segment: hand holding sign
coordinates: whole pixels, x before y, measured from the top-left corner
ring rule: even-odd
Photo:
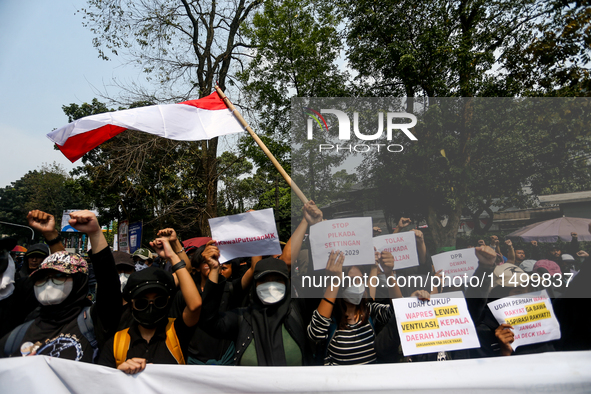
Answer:
[[[320,222],[310,228],[310,244],[312,252],[312,256],[315,270],[324,269],[327,256],[329,256],[332,250],[339,249],[346,257],[345,266],[358,265],[370,265],[375,263],[373,248],[372,233],[372,218],[348,218],[329,220]]]
[[[515,336],[513,332],[513,328],[511,325],[503,323],[495,330],[495,335],[497,338],[501,348],[501,354],[504,356],[509,356],[513,351],[511,344],[514,342]]]
[[[391,274],[392,274],[393,271],[395,267],[395,262],[394,257],[391,252],[384,251],[380,253],[380,258],[379,256],[378,262],[381,267],[383,271],[387,276]]]
[[[510,343],[512,348],[516,349],[520,346],[530,344],[543,342],[560,339],[561,335],[559,323],[555,316],[551,302],[545,289],[541,291],[534,292],[512,297],[508,297],[488,303],[488,306],[498,323],[502,326],[510,327],[515,338]],[[501,336],[505,340],[510,337],[509,334],[501,332],[498,328],[494,335]]]
[[[209,219],[209,222],[213,239],[216,239],[220,254],[219,262],[222,263],[237,257],[244,257],[268,255],[278,255],[282,253],[277,230],[273,213],[273,209],[264,209],[264,210],[249,212],[240,214]]]
[[[401,269],[419,265],[419,263],[415,238],[416,233],[412,231],[399,233],[385,235],[373,238],[373,244],[377,252],[389,252],[393,257],[395,265],[395,269]]]

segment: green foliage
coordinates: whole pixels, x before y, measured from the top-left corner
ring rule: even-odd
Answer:
[[[8,222],[23,225],[28,225],[26,218],[28,212],[37,209],[52,214],[56,219],[56,225],[60,225],[63,211],[69,209],[91,209],[91,201],[80,183],[65,172],[64,168],[54,162],[53,164],[45,164],[38,170],[30,171],[20,179],[14,182],[9,186],[0,189],[0,221]],[[15,227],[0,225],[3,233],[14,233],[30,237],[30,231],[26,229],[19,229]]]
[[[154,236],[157,230],[166,227],[173,227],[186,238],[203,235],[198,220],[205,204],[203,179],[194,175],[199,173],[201,162],[201,156],[198,143],[178,142],[131,130],[127,130],[86,154],[82,159],[83,165],[74,170],[73,174],[79,177],[79,182],[86,191],[101,214],[100,220],[104,222],[114,220],[144,221],[144,233],[147,239]],[[64,111],[72,120],[103,111],[108,108],[94,99],[92,105],[84,104],[80,106],[73,104],[64,107]],[[134,103],[134,106],[149,105],[149,102]]]

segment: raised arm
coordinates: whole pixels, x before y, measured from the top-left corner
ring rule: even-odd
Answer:
[[[393,255],[389,252],[381,252],[380,256],[378,261],[384,272],[387,278],[388,288],[389,294],[391,299],[398,298],[402,298],[403,296],[399,287],[395,279],[395,270],[394,272],[395,264]]]
[[[411,230],[415,233],[416,244],[419,261],[420,264],[425,264],[427,260],[427,251],[426,246],[424,240],[424,236],[422,232],[422,231],[415,229]]]
[[[176,252],[172,248],[167,238],[158,238],[149,243],[162,259],[170,260],[173,266],[173,271],[177,276],[182,294],[186,304],[182,317],[184,322],[187,327],[193,327],[198,323],[202,304],[202,300],[197,288],[186,266],[186,262],[182,261]]]
[[[291,272],[291,265],[295,263],[299,254],[307,228],[317,223],[322,221],[323,217],[322,211],[319,209],[313,201],[308,201],[303,208],[303,218],[302,220],[287,242],[279,259],[284,260]]]
[[[343,253],[339,251],[331,251],[326,268],[326,275],[331,277],[331,282],[327,287],[324,294],[324,297],[321,301],[317,309],[320,315],[327,318],[331,318],[334,306],[340,286],[336,286],[336,279],[333,283],[332,278],[338,278],[339,285],[342,278],[342,269],[345,258]]]
[[[64,251],[65,247],[61,241],[60,235],[55,226],[55,218],[49,214],[36,209],[28,213],[27,218],[30,227],[42,233],[50,249],[50,253],[54,253],[60,251]]]
[[[505,242],[507,246],[507,263],[514,264],[515,264],[515,254],[511,239],[510,241],[508,238]]]
[[[168,240],[171,247],[174,253],[177,254],[180,259],[185,262],[187,271],[191,274],[192,270],[191,262],[186,254],[184,248],[182,244],[179,240],[175,230],[172,228],[164,228],[166,229],[159,230],[157,234],[157,238],[164,238]]]
[[[97,283],[97,293],[95,307],[98,317],[107,335],[116,329],[120,319],[122,305],[121,304],[121,298],[120,283],[113,256],[102,231],[99,223],[94,213],[86,210],[70,213],[69,224],[75,229],[87,235],[91,246],[90,259],[93,265],[95,275]]]

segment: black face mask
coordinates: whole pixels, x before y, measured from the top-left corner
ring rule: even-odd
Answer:
[[[169,307],[160,309],[156,308],[151,303],[145,310],[139,311],[133,308],[132,309],[132,316],[139,324],[145,328],[150,329],[155,328],[162,321],[167,318],[169,309]]]

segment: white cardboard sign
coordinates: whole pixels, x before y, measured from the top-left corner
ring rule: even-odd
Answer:
[[[273,208],[263,210],[209,219],[209,223],[213,239],[217,241],[217,245],[220,251],[220,263],[223,263],[234,258],[243,257],[273,255],[277,255],[282,253],[274,217]]]
[[[406,356],[431,353],[442,351],[451,351],[465,349],[478,348],[480,345],[475,327],[468,310],[466,302],[462,292],[451,292],[432,296],[430,301],[422,301],[416,298],[401,298],[392,300],[398,327],[403,353]]]
[[[327,261],[331,251],[335,251],[339,250],[345,254],[344,266],[363,265],[375,264],[375,259],[372,236],[372,218],[368,217],[360,218],[346,218],[329,220],[318,223],[310,227],[310,243],[315,271],[326,268]]]
[[[499,324],[507,323],[513,326],[513,331],[515,335],[512,347],[514,350],[523,345],[550,341],[560,339],[561,335],[559,323],[554,313],[551,301],[548,296],[546,290],[539,291],[501,299],[487,304]]]
[[[373,238],[373,245],[378,252],[382,252],[384,251],[392,253],[395,262],[394,266],[394,270],[407,268],[419,265],[419,262],[416,245],[416,239],[415,234],[412,230],[408,232],[405,232],[380,236]]]
[[[469,249],[464,249],[445,252],[432,256],[433,265],[436,272],[442,269],[447,277],[451,277],[462,276],[471,277],[478,267],[478,259],[475,253],[475,248],[467,248]]]

